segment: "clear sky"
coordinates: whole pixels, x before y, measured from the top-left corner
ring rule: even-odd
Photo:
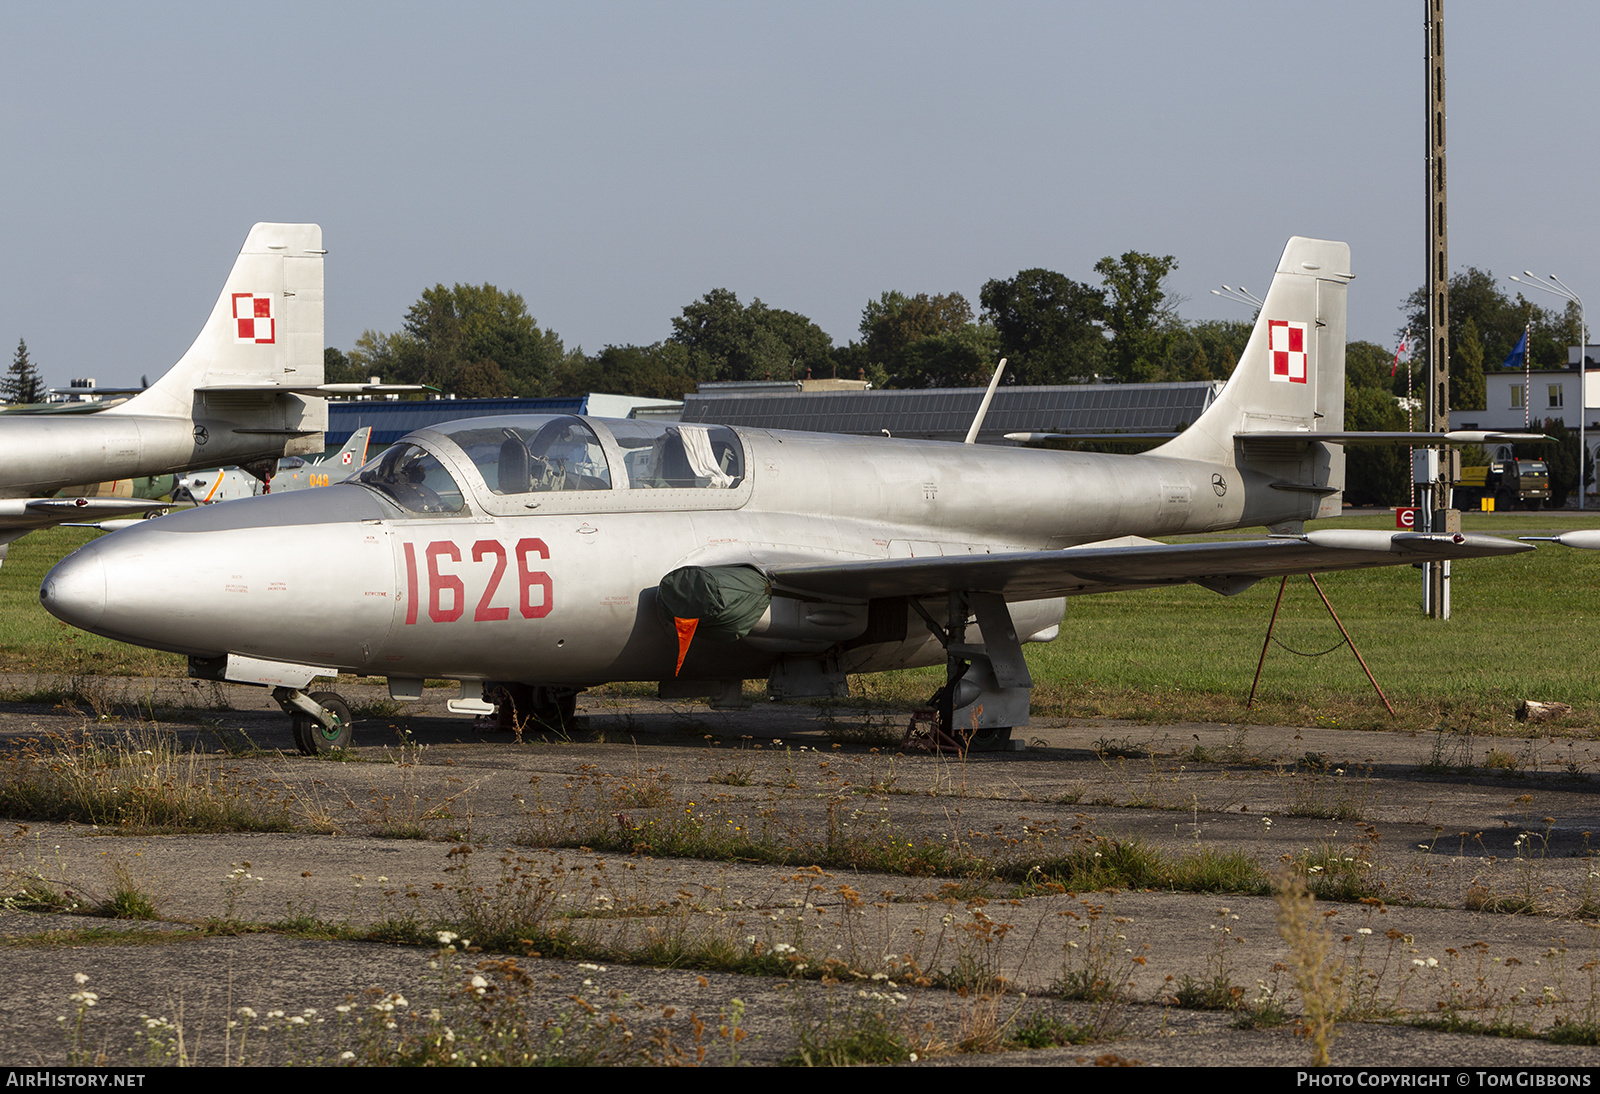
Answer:
[[[1186,319],[1249,317],[1208,292],[1223,282],[1264,292],[1285,238],[1296,233],[1350,241],[1354,254],[1349,336],[1393,344],[1403,299],[1423,279],[1423,0],[978,3],[607,3],[7,4],[0,8],[0,135],[7,228],[0,280],[0,368],[21,336],[50,384],[89,374],[112,386],[163,373],[196,335],[252,222],[315,220],[326,233],[327,343],[348,350],[365,327],[394,331],[421,290],[437,282],[490,282],[523,295],[537,321],[583,349],[664,339],[681,307],[716,287],[808,315],[840,343],[856,337],[862,306],[885,290],[965,293],[975,306],[983,282],[1039,265],[1091,283],[1096,259],[1132,249],[1178,257],[1171,283]],[[1600,5],[1587,0],[1446,0],[1451,265],[1556,274],[1598,305],[1594,72]]]

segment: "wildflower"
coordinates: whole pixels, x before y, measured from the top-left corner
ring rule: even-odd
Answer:
[[[74,975],[74,979],[77,984],[81,986],[88,982],[89,978],[86,974],[80,972],[75,974]]]

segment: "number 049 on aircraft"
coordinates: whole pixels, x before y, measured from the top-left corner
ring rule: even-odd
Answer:
[[[1343,530],[1300,532],[1300,522],[1340,511],[1345,443],[1367,438],[1342,432],[1348,246],[1297,237],[1287,245],[1249,343],[1223,393],[1187,431],[1145,455],[1118,455],[557,416],[472,419],[414,432],[340,485],[255,498],[148,521],[80,548],[47,575],[40,598],[59,619],[107,637],[188,655],[196,675],[272,686],[306,751],[347,743],[350,712],[333,694],[306,692],[313,678],[343,671],[388,677],[395,696],[418,696],[423,678],[502,683],[539,717],[568,715],[579,690],[611,680],[659,680],[663,695],[735,700],[743,680],[763,677],[778,698],[842,694],[847,674],[945,663],[940,719],[979,746],[999,747],[1028,717],[1030,677],[1021,646],[1057,636],[1067,596],[1192,582],[1229,596],[1267,576],[1507,554],[1529,547],[1489,536]],[[1285,533],[1253,540],[1166,544],[1147,538],[1265,525]]]

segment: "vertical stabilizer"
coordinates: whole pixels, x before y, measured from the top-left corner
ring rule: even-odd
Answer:
[[[1240,438],[1251,431],[1293,431],[1306,433],[1309,441],[1318,433],[1344,430],[1344,389],[1347,286],[1352,277],[1348,244],[1296,237],[1289,240],[1246,347],[1232,375],[1215,402],[1182,435],[1155,450],[1155,454],[1237,467],[1247,478],[1261,478],[1283,499],[1298,497],[1296,520],[1338,514],[1344,482],[1344,454],[1341,444]]]
[[[1236,464],[1235,433],[1252,430],[1301,430],[1309,432],[1343,431],[1345,307],[1346,286],[1351,278],[1349,247],[1344,243],[1294,237],[1289,240],[1246,347],[1228,383],[1216,400],[1184,434],[1155,450],[1162,455]]]
[[[286,454],[320,452],[328,414],[323,399],[268,391],[260,393],[207,392],[208,388],[246,385],[312,387],[323,382],[323,236],[318,224],[258,224],[253,227],[201,332],[177,364],[141,395],[106,413],[132,416],[194,419],[196,435],[223,441],[250,436],[259,448],[263,437],[282,435]]]
[[[343,467],[352,472],[364,465],[372,426],[364,426],[354,432],[344,446],[336,453],[319,462],[317,466],[327,465],[336,471]]]

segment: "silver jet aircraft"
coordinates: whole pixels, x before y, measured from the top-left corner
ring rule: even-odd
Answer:
[[[272,467],[280,456],[323,452],[327,415],[325,396],[395,389],[323,382],[323,246],[320,226],[262,223],[251,230],[205,326],[183,357],[157,382],[129,398],[105,403],[69,403],[38,413],[18,411],[0,416],[0,561],[11,543],[29,531],[62,523],[131,514],[158,507],[160,503],[133,499],[43,496],[68,486],[165,474],[221,464]]]
[[[776,698],[841,694],[847,674],[945,663],[948,681],[938,697],[941,725],[979,747],[1001,747],[1027,718],[1031,680],[1021,646],[1057,636],[1068,596],[1191,582],[1231,595],[1268,576],[1508,554],[1528,546],[1483,535],[1301,529],[1302,521],[1339,513],[1344,476],[1343,419],[1346,286],[1351,277],[1347,245],[1296,237],[1288,243],[1245,353],[1220,397],[1185,433],[1145,455],[1117,455],[560,416],[478,418],[414,432],[341,485],[180,513],[102,538],[63,560],[42,583],[41,602],[61,620],[112,638],[189,655],[193,674],[271,686],[307,752],[348,743],[350,710],[333,692],[307,693],[311,680],[343,671],[387,676],[394,697],[418,697],[425,677],[508,685],[512,700],[542,719],[569,717],[578,691],[611,680],[659,680],[662,695],[737,703],[743,680],[763,677]],[[1280,533],[1263,539],[1165,544],[1147,539],[1261,525]]]
[[[339,451],[309,463],[299,456],[286,457],[278,462],[276,470],[266,482],[239,468],[214,468],[184,476],[178,482],[172,500],[208,504],[271,493],[326,486],[343,479],[365,462],[371,426],[364,426],[356,431]]]

